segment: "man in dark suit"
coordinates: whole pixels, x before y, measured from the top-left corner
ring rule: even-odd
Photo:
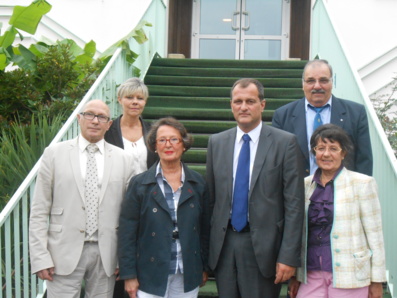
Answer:
[[[303,168],[299,154],[299,147],[295,136],[262,123],[262,112],[265,108],[264,89],[259,81],[252,79],[241,79],[234,83],[231,94],[231,108],[238,126],[229,130],[212,136],[209,141],[207,159],[207,178],[213,210],[211,224],[209,265],[214,270],[220,298],[234,298],[279,297],[282,282],[287,280],[295,273],[295,267],[300,266],[301,230],[304,208]],[[248,159],[241,163],[241,155],[248,155]],[[243,176],[241,173],[241,167],[247,166]]]
[[[316,107],[319,111],[319,116],[322,124],[331,123],[341,127],[349,134],[354,146],[354,150],[346,163],[347,168],[367,175],[372,175],[373,163],[367,116],[363,105],[347,100],[341,99],[332,95],[332,90],[333,78],[332,68],[326,60],[312,60],[307,63],[303,72],[302,84],[305,97],[297,101],[288,104],[276,110],[273,119],[272,126],[292,133],[296,135],[303,155],[304,156],[306,175],[313,174],[317,168],[314,157],[310,152],[310,138],[314,130],[313,122],[316,116]]]

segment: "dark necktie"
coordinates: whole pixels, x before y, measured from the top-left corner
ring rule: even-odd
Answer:
[[[236,172],[233,198],[233,202],[231,219],[231,223],[235,230],[240,231],[245,227],[247,223],[248,203],[249,182],[250,154],[250,138],[248,134],[244,134],[242,138],[243,138],[244,142],[239,155],[237,168]]]
[[[309,108],[316,112],[316,114],[313,123],[313,132],[320,126],[323,124],[320,113],[326,108],[329,107],[329,104],[327,104],[321,107],[315,107],[311,105],[308,105]]]

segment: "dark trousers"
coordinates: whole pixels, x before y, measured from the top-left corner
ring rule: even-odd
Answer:
[[[255,257],[251,239],[250,232],[237,233],[230,228],[228,228],[223,246],[215,272],[216,282],[218,290],[219,298],[278,298],[281,290],[281,284],[274,284],[275,277],[265,278],[260,271]]]

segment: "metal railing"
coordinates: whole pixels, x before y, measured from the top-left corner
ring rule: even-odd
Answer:
[[[364,105],[367,110],[374,162],[374,171],[373,175],[377,182],[380,201],[382,209],[382,217],[386,255],[386,261],[388,284],[392,297],[396,297],[393,288],[397,281],[397,239],[395,229],[397,225],[397,217],[395,213],[397,209],[397,161],[386,135],[382,127],[371,102],[367,94],[357,71],[353,69],[349,61],[351,61],[350,56],[340,37],[332,19],[332,15],[328,13],[327,4],[322,0],[317,0],[313,7],[312,13],[311,46],[311,57],[318,56],[329,61],[333,68],[334,72],[334,85],[333,92],[336,96],[358,102]]]
[[[7,204],[0,214],[0,266],[1,286],[0,297],[43,297],[46,288],[44,282],[31,274],[28,253],[28,234],[29,208],[33,195],[36,177],[40,162],[39,160]],[[132,66],[126,62],[125,53],[119,48],[113,56],[101,74],[53,140],[51,144],[74,138],[79,134],[77,115],[85,103],[93,99],[100,99],[109,104],[113,118],[119,113],[119,107],[116,96],[116,87],[132,75]],[[141,19],[151,23],[153,27],[145,27],[144,30],[150,40],[140,46],[134,39],[130,39],[130,48],[140,56],[133,65],[141,70],[141,78],[145,75],[153,57],[157,54],[165,56],[166,20],[166,6],[162,0],[153,0]]]

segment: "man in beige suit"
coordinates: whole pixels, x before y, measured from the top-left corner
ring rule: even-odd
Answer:
[[[82,132],[77,138],[50,146],[44,152],[37,178],[30,216],[30,254],[32,270],[40,278],[47,281],[47,297],[80,297],[81,285],[84,279],[86,297],[112,297],[117,267],[116,251],[118,222],[121,202],[129,179],[133,174],[132,160],[122,150],[104,141],[104,135],[111,125],[108,106],[100,100],[94,100],[87,103],[77,118]]]

